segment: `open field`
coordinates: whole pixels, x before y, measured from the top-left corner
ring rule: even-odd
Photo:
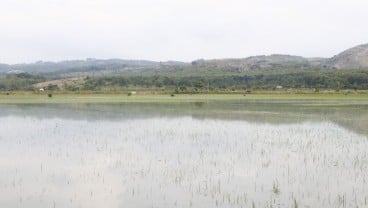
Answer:
[[[20,93],[18,94],[14,94],[8,95],[4,94],[0,95],[0,103],[5,104],[20,104],[53,103],[136,103],[147,103],[154,102],[171,103],[194,102],[228,101],[234,101],[247,100],[274,102],[290,100],[291,101],[325,101],[330,102],[337,101],[342,105],[348,103],[352,103],[356,102],[368,104],[368,94],[244,94],[195,94],[191,95],[187,94],[175,94],[174,96],[168,95],[136,95],[128,96],[125,94],[55,94],[50,98],[45,94],[40,94]]]

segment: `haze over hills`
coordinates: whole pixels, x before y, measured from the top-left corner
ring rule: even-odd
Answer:
[[[34,74],[40,74],[51,77],[58,76],[65,76],[69,77],[81,75],[112,75],[123,72],[140,72],[171,71],[175,70],[188,71],[199,70],[204,69],[208,71],[217,70],[237,72],[241,72],[265,69],[275,69],[286,68],[299,69],[318,68],[341,69],[368,69],[368,44],[353,47],[331,58],[306,58],[298,56],[274,54],[275,55],[268,55],[254,56],[246,58],[240,58],[218,59],[208,60],[200,59],[188,63],[172,61],[166,62],[160,62],[144,60],[133,60],[111,59],[104,60],[98,59],[75,60],[56,62],[44,62],[40,61],[35,63],[27,64],[16,64],[14,65],[0,64],[0,74],[4,75],[24,72]]]

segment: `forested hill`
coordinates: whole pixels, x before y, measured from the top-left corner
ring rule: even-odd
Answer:
[[[254,56],[246,58],[218,59],[209,60],[199,59],[188,63],[173,61],[161,62],[142,60],[133,60],[111,59],[104,60],[98,59],[74,60],[55,62],[45,62],[41,61],[29,64],[16,64],[14,65],[0,64],[0,74],[10,74],[23,73],[40,74],[50,78],[65,77],[71,77],[81,75],[116,75],[122,73],[137,73],[149,75],[156,72],[163,73],[175,73],[187,75],[191,75],[198,71],[202,72],[215,73],[220,72],[227,73],[252,71],[266,69],[313,69],[317,68],[324,69],[368,69],[368,44],[364,44],[347,50],[331,58],[306,58],[298,56],[276,54],[272,55],[268,55]]]
[[[349,49],[331,58],[306,58],[298,56],[276,54],[272,55],[265,55],[236,59],[215,59],[209,60],[199,59],[188,63],[175,61],[159,62],[143,60],[132,60],[110,59],[106,60],[94,59],[53,62],[38,62],[30,64],[18,64],[14,65],[0,64],[0,90],[30,90],[51,85],[56,89],[79,90],[100,90],[119,89],[132,87],[153,88],[166,88],[187,90],[220,89],[272,89],[279,85],[285,88],[318,88],[341,89],[368,89],[368,44]]]
[[[0,64],[0,73],[12,74],[21,73],[26,73],[43,74],[47,76],[58,75],[70,73],[83,72],[106,71],[111,71],[127,69],[156,68],[154,67],[160,66],[158,62],[142,60],[132,60],[110,59],[105,60],[93,59],[87,59],[85,60],[74,60],[55,62],[46,62],[40,61],[35,63],[27,64],[16,64],[14,65]]]

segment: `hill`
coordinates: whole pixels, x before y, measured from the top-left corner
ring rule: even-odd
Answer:
[[[203,60],[197,60],[192,62],[192,65],[197,66],[211,68],[221,68],[231,70],[236,70],[240,72],[245,71],[263,69],[270,69],[282,67],[297,67],[297,68],[310,66],[309,60],[305,58],[297,56],[285,55],[276,54],[267,56],[266,55],[256,56],[240,59],[225,59]]]
[[[45,62],[41,61],[33,63],[27,64],[16,64],[12,65],[0,64],[0,73],[5,73],[9,74],[16,73],[24,73],[42,74],[48,76],[71,73],[86,72],[90,72],[105,71],[114,72],[122,70],[146,68],[154,68],[160,65],[158,62],[142,60],[133,60],[111,59],[102,60],[100,59],[88,59],[84,60],[71,60],[56,62]]]
[[[344,51],[341,53],[331,58],[326,61],[326,65],[331,68],[342,69],[353,69],[351,68],[359,69],[368,68],[368,44],[363,44],[365,45],[360,45]]]
[[[181,92],[219,91],[230,90],[269,89],[309,88],[316,89],[322,88],[327,89],[368,89],[368,44],[358,46],[347,50],[331,58],[306,58],[298,56],[276,54],[256,56],[245,58],[216,59],[208,60],[200,59],[188,63],[175,61],[161,62],[142,60],[107,59],[107,60],[96,59],[76,60],[56,62],[38,62],[30,64],[20,64],[12,65],[0,64],[0,90],[31,90],[42,88],[50,90],[59,89],[71,91],[90,90],[122,90],[131,88],[138,89],[174,89]]]
[[[149,76],[159,74],[169,74],[175,76],[187,76],[200,74],[211,75],[216,75],[240,73],[252,71],[273,70],[295,70],[320,69],[368,69],[368,44],[353,47],[331,58],[306,58],[298,56],[276,54],[268,55],[253,56],[246,58],[215,59],[209,60],[200,59],[187,63],[174,61],[160,62],[144,60],[101,59],[72,60],[56,62],[45,62],[41,61],[29,64],[16,64],[14,65],[0,64],[0,75],[23,73],[39,74],[52,79],[76,77],[79,76],[101,76],[128,75],[128,74]]]

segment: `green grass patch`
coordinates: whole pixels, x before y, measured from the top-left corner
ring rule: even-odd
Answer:
[[[0,103],[5,104],[25,104],[48,103],[135,103],[153,103],[157,102],[166,103],[204,102],[221,101],[247,101],[270,102],[293,102],[304,103],[302,102],[319,104],[328,103],[342,104],[349,103],[358,103],[363,104],[368,103],[368,94],[351,94],[347,95],[341,94],[245,94],[247,95],[239,94],[177,94],[173,96],[167,94],[159,95],[135,95],[129,96],[126,94],[55,94],[51,97],[45,94],[18,93],[20,94],[12,94],[8,95],[4,94],[0,95]]]

